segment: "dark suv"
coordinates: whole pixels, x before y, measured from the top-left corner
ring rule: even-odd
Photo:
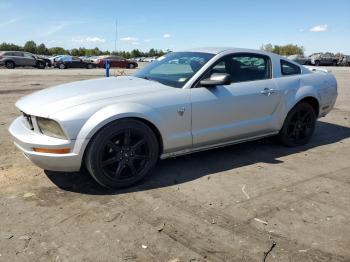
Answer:
[[[32,54],[27,52],[15,51],[0,51],[0,65],[4,65],[5,67],[9,69],[13,69],[16,67],[30,66],[41,69],[45,69],[46,63],[43,59],[36,56]]]

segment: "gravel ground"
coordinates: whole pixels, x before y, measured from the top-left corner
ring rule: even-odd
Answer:
[[[319,120],[313,139],[307,146],[296,148],[285,148],[268,139],[223,148],[162,161],[153,175],[142,184],[125,190],[108,191],[98,186],[88,175],[81,173],[68,174],[44,171],[31,164],[13,145],[7,130],[11,122],[19,113],[13,105],[17,99],[36,90],[63,83],[104,76],[104,69],[87,70],[19,69],[12,70],[0,69],[0,195],[0,261],[263,261],[264,254],[276,243],[265,261],[350,261],[350,186],[350,68],[332,68],[339,85],[339,96],[334,110],[326,117]],[[133,70],[111,70],[111,75],[129,73]]]

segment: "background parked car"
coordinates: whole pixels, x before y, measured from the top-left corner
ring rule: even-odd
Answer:
[[[54,65],[55,61],[61,57],[66,56],[67,55],[57,55],[53,56],[49,58],[51,62],[52,65]]]
[[[156,57],[148,57],[143,60],[145,62],[152,62],[158,58]]]
[[[289,57],[287,58],[298,63],[302,65],[310,65],[311,63],[311,59],[308,57],[304,57],[306,56],[296,54],[296,55],[287,56]]]
[[[99,57],[97,56],[83,56],[79,57],[79,58],[86,62],[91,62],[95,63]]]
[[[338,63],[338,61],[334,54],[328,52],[326,53],[317,53],[310,56],[311,60],[311,64],[316,66],[327,65],[331,65],[336,66]]]
[[[54,62],[54,67],[57,68],[61,69],[72,68],[86,68],[91,69],[96,67],[95,63],[84,61],[78,57],[66,56],[63,57],[59,58]]]
[[[144,62],[142,61],[146,58],[144,57],[137,57],[133,58],[130,58],[130,60],[138,62]]]
[[[52,65],[52,63],[50,59],[46,57],[39,55],[33,55],[35,56],[37,60],[43,60],[45,63],[47,67],[51,67]]]
[[[108,62],[110,67],[131,68],[129,69],[135,68],[139,67],[138,66],[137,62],[126,59],[122,57],[116,56],[106,56],[104,57],[100,57],[97,61],[97,65],[102,68],[105,68],[106,62],[107,60]]]
[[[35,67],[40,69],[44,69],[46,65],[46,62],[42,59],[32,54],[27,52],[15,51],[2,51],[4,52],[0,52],[0,65],[4,65],[5,66],[9,69],[13,69],[16,67],[26,66],[30,66]]]
[[[341,55],[338,60],[338,65],[343,66],[350,66],[350,56],[348,55]]]

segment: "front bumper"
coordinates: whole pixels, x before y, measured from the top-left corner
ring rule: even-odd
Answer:
[[[24,155],[36,165],[45,170],[58,171],[74,172],[80,170],[82,159],[82,154],[74,152],[75,140],[65,140],[47,136],[36,132],[31,130],[26,127],[23,121],[23,117],[19,117],[13,121],[9,128],[9,132],[14,138],[14,143],[24,154]],[[69,148],[71,149],[71,152],[66,154],[61,154],[41,153],[33,151],[34,146],[36,148],[48,148],[52,149]]]

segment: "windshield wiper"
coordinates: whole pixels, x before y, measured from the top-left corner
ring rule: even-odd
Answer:
[[[150,81],[158,82],[159,84],[159,81],[152,79],[148,78],[150,77],[145,76],[144,77],[140,77],[140,78]]]

